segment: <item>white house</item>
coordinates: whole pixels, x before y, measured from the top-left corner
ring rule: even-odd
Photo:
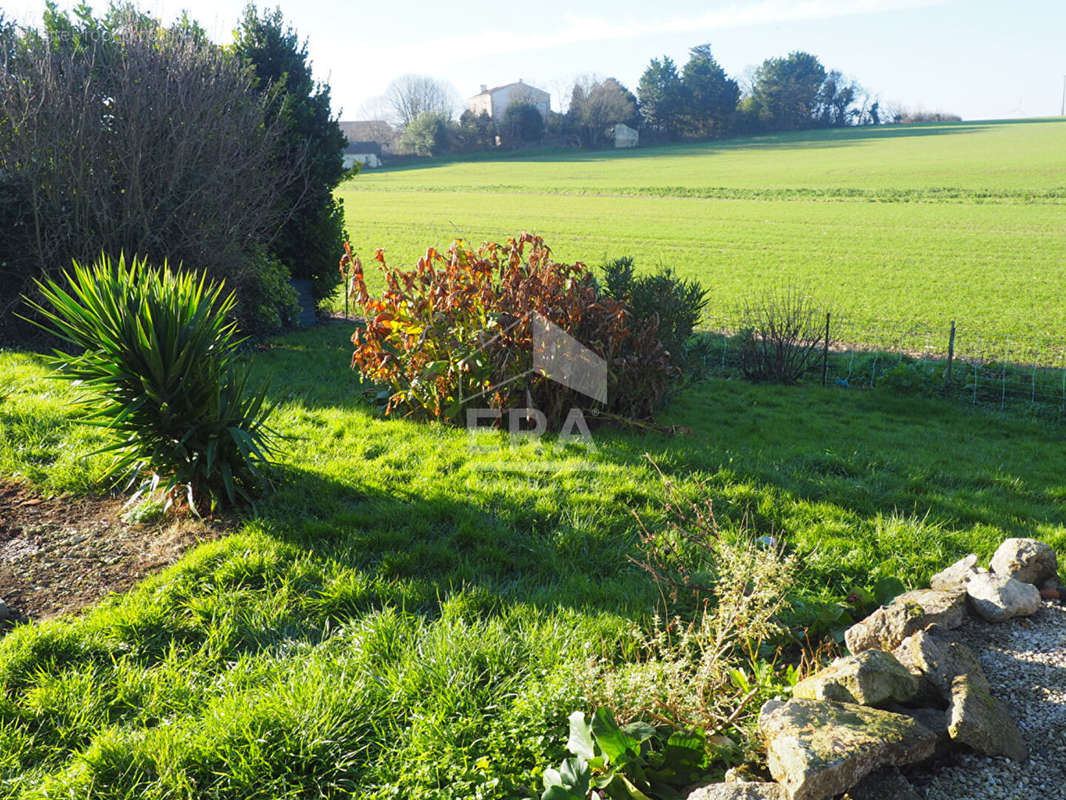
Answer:
[[[349,141],[343,155],[343,165],[345,169],[349,169],[357,163],[362,167],[376,168],[381,166],[381,156],[382,152],[380,144],[372,141],[354,142]]]
[[[381,165],[382,157],[394,152],[394,143],[397,137],[397,133],[388,122],[380,120],[366,120],[362,121],[339,121],[339,126],[348,142],[343,156],[344,165],[347,170],[355,163],[368,167],[377,167]]]
[[[475,114],[486,113],[491,117],[501,116],[511,104],[518,102],[528,103],[536,107],[542,117],[546,119],[550,109],[550,93],[526,84],[520,79],[516,82],[489,89],[486,85],[481,85],[481,92],[468,100],[468,108]]]

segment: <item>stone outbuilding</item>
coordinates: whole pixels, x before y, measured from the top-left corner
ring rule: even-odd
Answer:
[[[639,140],[639,131],[623,123],[617,123],[613,128],[613,139],[615,148],[633,148],[638,146]]]

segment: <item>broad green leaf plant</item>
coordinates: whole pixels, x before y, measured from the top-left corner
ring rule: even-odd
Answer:
[[[703,732],[675,730],[663,735],[655,727],[639,721],[620,726],[609,709],[601,708],[591,715],[576,710],[569,717],[569,736],[567,748],[571,755],[556,768],[546,769],[543,776],[544,790],[540,800],[587,800],[591,797],[606,797],[615,800],[673,800],[681,797],[679,788],[708,777],[714,750]]]

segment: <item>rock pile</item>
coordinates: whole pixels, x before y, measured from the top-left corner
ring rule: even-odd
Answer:
[[[844,636],[850,653],[795,686],[790,701],[770,700],[760,711],[759,730],[766,742],[769,771],[775,783],[722,783],[695,791],[688,800],[822,800],[844,794],[845,800],[920,797],[897,768],[918,763],[952,748],[1024,762],[1028,757],[1027,745],[1006,706],[996,695],[975,653],[954,633],[969,613],[995,624],[1030,615],[1042,606],[1041,592],[1058,592],[1057,555],[1047,544],[1031,539],[1007,539],[991,559],[991,571],[978,568],[976,555],[967,556],[931,578],[931,588],[904,593],[849,629]]]

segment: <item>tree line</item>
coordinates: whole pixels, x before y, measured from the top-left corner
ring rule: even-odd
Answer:
[[[546,118],[522,100],[512,103],[499,120],[467,110],[455,118],[452,112],[458,104],[458,93],[444,82],[425,76],[404,76],[391,83],[383,104],[402,127],[397,146],[399,152],[420,155],[471,152],[499,147],[545,144],[602,147],[610,143],[613,126],[621,122],[640,131],[642,143],[710,139],[736,135],[903,122],[957,120],[956,115],[915,113],[900,109],[885,110],[879,100],[836,69],[827,69],[816,55],[800,51],[764,60],[744,83],[728,75],[715,58],[709,43],[690,48],[688,60],[681,68],[668,56],[652,59],[639,79],[634,93],[616,78],[578,78],[570,89],[566,112],[549,112]]]

